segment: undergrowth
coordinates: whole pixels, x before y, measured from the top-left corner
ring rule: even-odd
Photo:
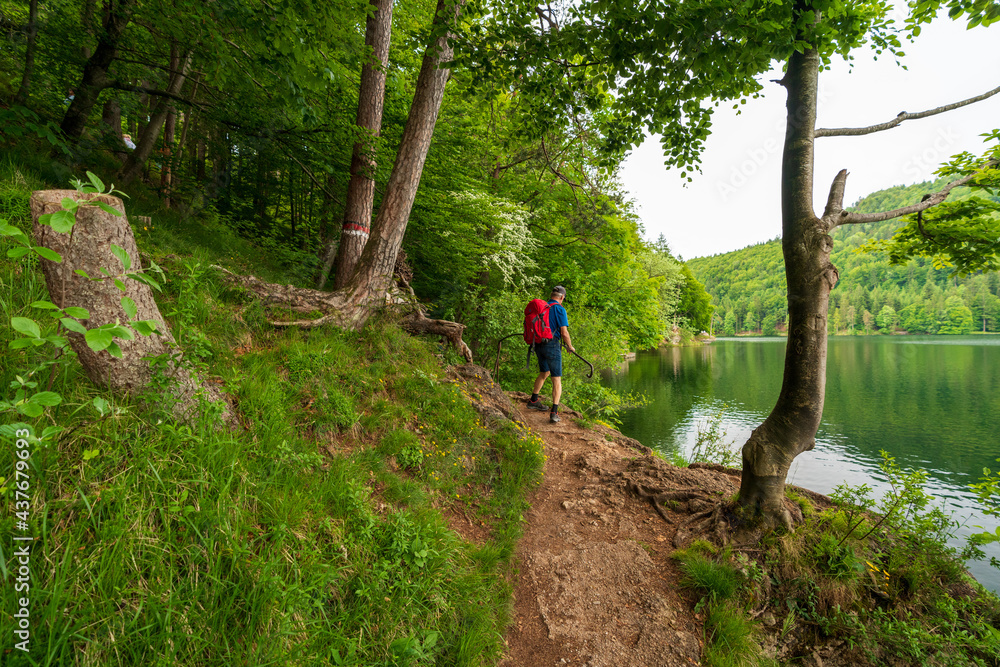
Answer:
[[[158,305],[206,381],[221,383],[235,403],[241,426],[231,431],[217,428],[207,419],[180,425],[142,396],[116,396],[90,383],[77,363],[63,364],[50,386],[63,400],[36,419],[5,414],[0,476],[14,477],[13,427],[62,427],[59,435],[30,442],[31,503],[27,530],[18,529],[11,512],[0,516],[0,574],[5,582],[0,611],[8,628],[17,605],[10,551],[13,535],[31,535],[31,653],[4,648],[3,665],[482,665],[495,663],[503,649],[503,631],[509,619],[511,558],[522,531],[526,492],[538,482],[544,459],[540,440],[511,422],[482,423],[461,386],[448,380],[430,344],[411,338],[390,323],[376,321],[362,331],[273,331],[261,307],[227,286],[207,264],[221,258],[216,250],[193,250],[190,236],[154,218],[151,229],[139,233],[139,248],[163,264],[168,279]],[[36,260],[0,260],[0,319],[29,315],[31,302],[48,297]],[[30,228],[26,197],[43,183],[18,173],[0,184],[0,217],[23,229]],[[17,333],[0,327],[0,381],[5,388],[44,351],[36,348],[7,349]],[[480,525],[482,537],[469,542],[449,527],[448,516]],[[254,256],[230,252],[233,265],[250,264]],[[3,505],[12,505],[12,489],[4,489]]]
[[[707,666],[796,664],[820,650],[835,653],[839,664],[873,665],[932,665],[994,667],[1000,664],[1000,600],[969,576],[962,564],[962,555],[947,545],[956,523],[938,508],[924,490],[926,473],[901,469],[892,458],[883,452],[882,472],[890,484],[890,491],[878,501],[866,485],[837,487],[831,508],[816,508],[803,496],[793,498],[803,507],[804,522],[789,533],[768,535],[751,548],[718,549],[702,540],[674,554],[684,574],[683,585],[697,594],[696,610],[705,610],[705,648],[703,660]]]

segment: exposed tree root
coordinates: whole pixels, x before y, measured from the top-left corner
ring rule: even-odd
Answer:
[[[449,321],[427,318],[420,307],[408,282],[402,278],[376,300],[371,295],[343,290],[328,292],[312,289],[268,283],[252,275],[239,275],[219,266],[214,266],[229,282],[243,287],[257,296],[266,307],[275,306],[302,313],[322,312],[320,318],[285,321],[271,320],[271,324],[276,327],[314,328],[328,324],[344,328],[357,328],[362,325],[372,311],[380,308],[387,309],[401,315],[400,326],[409,333],[439,335],[446,339],[469,364],[473,361],[472,353],[462,338],[465,325]]]
[[[633,483],[628,486],[629,490],[633,492],[640,497],[649,500],[660,516],[668,523],[673,523],[663,507],[663,503],[670,501],[679,502],[685,502],[694,498],[699,498],[704,497],[705,493],[693,489],[689,490],[665,491],[655,489],[651,490],[647,490],[641,485],[637,483]]]
[[[676,548],[680,548],[689,542],[695,535],[711,535],[716,543],[722,546],[729,544],[731,526],[725,515],[729,513],[729,504],[720,503],[710,509],[695,514],[682,524],[675,533],[673,543]]]
[[[694,537],[700,535],[711,535],[716,543],[723,546],[730,544],[730,537],[732,509],[729,503],[721,503],[703,491],[696,489],[683,489],[671,491],[644,488],[641,484],[633,483],[628,486],[629,490],[642,498],[648,499],[664,521],[674,524],[662,504],[666,502],[684,502],[698,499],[710,506],[703,510],[695,510],[694,514],[679,525],[675,534],[673,542],[676,548],[681,548]]]

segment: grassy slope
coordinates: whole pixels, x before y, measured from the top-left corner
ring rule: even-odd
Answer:
[[[57,366],[52,388],[64,401],[32,424],[37,428],[53,423],[66,429],[52,441],[33,445],[30,474],[32,555],[30,655],[4,647],[0,655],[3,664],[105,665],[492,664],[501,651],[510,602],[509,569],[528,490],[538,481],[542,463],[541,445],[508,423],[483,425],[458,386],[446,382],[433,345],[410,338],[390,323],[377,323],[358,333],[330,330],[275,332],[260,309],[223,285],[205,266],[216,261],[268,277],[282,274],[263,254],[202,219],[166,214],[140,199],[128,201],[128,213],[153,215],[151,230],[134,225],[141,250],[163,260],[169,279],[157,302],[191,356],[207,376],[220,379],[237,403],[243,427],[233,432],[175,424],[163,412],[89,384],[75,359]],[[0,317],[42,317],[30,304],[47,296],[36,262],[0,258]],[[57,185],[8,160],[0,175],[0,216],[26,229],[29,190]],[[0,327],[0,381],[5,386],[52,356],[48,348],[7,351],[15,332]],[[457,512],[482,522],[492,537],[477,547],[450,531],[442,513]],[[7,511],[0,518],[0,562],[9,564],[15,517]],[[11,570],[5,570],[0,614],[7,628],[16,603]],[[10,437],[0,451],[0,475],[12,478],[15,456]],[[102,417],[92,400],[106,399],[111,407]],[[48,382],[47,368],[30,379]],[[21,418],[8,412],[5,425]]]

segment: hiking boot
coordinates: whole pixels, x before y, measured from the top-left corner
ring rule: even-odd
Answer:
[[[560,416],[556,413],[550,413],[549,423],[559,423],[561,420]]]
[[[533,402],[529,400],[526,405],[530,409],[541,411],[545,411],[549,410],[549,406],[544,404],[539,400]]]

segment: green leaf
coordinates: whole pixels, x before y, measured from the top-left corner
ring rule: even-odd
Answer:
[[[34,246],[34,251],[41,257],[55,263],[61,263],[62,257],[54,251],[44,246]]]
[[[92,402],[95,408],[99,413],[102,417],[108,411],[109,407],[108,402],[104,399],[100,397],[95,397]]]
[[[121,298],[120,302],[128,317],[130,321],[131,320],[135,319],[137,315],[137,307],[134,301],[130,298],[126,296]]]
[[[122,280],[118,278],[114,278],[113,280],[114,284],[120,291],[125,292],[127,288]]]
[[[30,402],[25,402],[17,405],[17,411],[30,418],[34,418],[39,416],[44,413],[44,408],[37,404]]]
[[[66,315],[80,319],[89,319],[90,315],[89,311],[83,307],[71,306],[62,310]]]
[[[75,320],[67,317],[68,318],[61,318],[60,321],[62,323],[63,327],[70,331],[84,335],[86,334],[87,330],[82,324]]]
[[[68,211],[62,210],[52,214],[47,223],[55,231],[61,233],[69,233],[72,229],[75,222],[75,217],[73,213]],[[39,216],[40,223],[43,216]]]
[[[64,198],[61,200],[61,204],[64,210],[71,212],[75,212],[80,205],[77,201],[70,198]]]
[[[32,308],[37,308],[47,310],[59,310],[59,308],[54,304],[48,301],[35,301],[30,304]]]
[[[44,441],[59,433],[60,433],[65,429],[60,426],[47,426],[43,431],[38,440]]]
[[[10,248],[7,252],[8,258],[16,259],[24,256],[31,252],[31,248],[25,247],[17,247],[15,248]]]
[[[105,189],[104,183],[93,173],[87,170],[86,174],[88,178],[98,192],[103,192]]]
[[[91,280],[89,274],[85,271],[81,269],[78,269],[73,272],[89,280]]]
[[[45,337],[42,339],[30,339],[34,342],[40,341],[48,342],[58,348],[64,348],[68,344],[68,340],[64,337],[59,335],[54,334]]]
[[[115,216],[121,216],[122,214],[121,212],[107,204],[103,202],[95,202],[99,208],[106,212]]]
[[[111,251],[123,264],[124,268],[126,271],[131,268],[132,262],[127,252],[120,246],[113,244],[111,246]]]
[[[123,353],[121,349],[117,343],[112,342],[108,347],[107,350],[111,356],[118,358],[123,358]]]
[[[33,338],[21,338],[13,340],[9,344],[10,349],[20,349],[34,346],[37,339]]]
[[[20,317],[11,318],[11,326],[17,331],[28,336],[35,338],[39,338],[41,334],[40,330],[36,322],[28,318]]]
[[[24,232],[17,228],[9,224],[4,220],[0,220],[0,236],[6,236],[8,237],[13,236],[22,238],[26,238]]]
[[[62,401],[61,395],[57,393],[49,391],[45,391],[34,394],[30,399],[31,402],[46,406],[52,406],[59,405]]]
[[[159,283],[148,275],[149,274],[137,272],[130,274],[130,277],[160,292],[161,290]]]
[[[109,329],[113,336],[120,338],[124,340],[133,340],[134,336],[130,330],[126,327],[122,325],[115,325]]]
[[[141,336],[148,336],[154,333],[159,333],[156,322],[151,320],[141,320],[132,322],[133,327]]]
[[[103,328],[89,329],[85,335],[85,342],[93,351],[98,352],[107,348],[113,343],[113,336],[109,330]]]

